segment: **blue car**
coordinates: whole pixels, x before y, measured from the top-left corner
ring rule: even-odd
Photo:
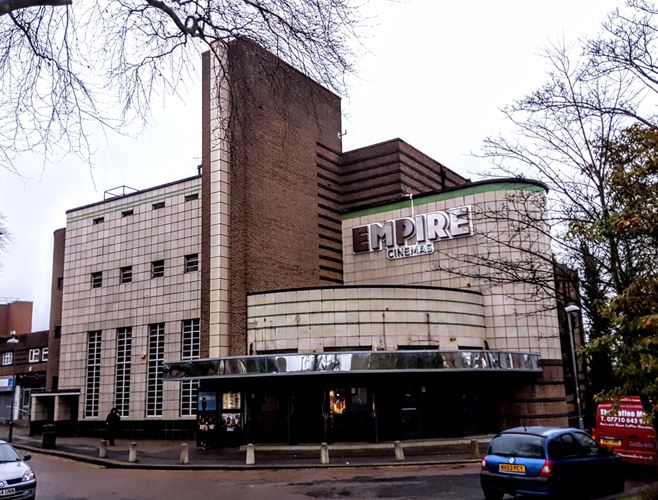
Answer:
[[[501,500],[505,494],[522,495],[533,495],[560,498],[583,498],[620,492],[624,490],[624,475],[621,457],[611,449],[601,446],[585,432],[574,428],[538,427],[514,427],[496,435],[491,441],[486,454],[482,461],[480,480],[484,495],[487,500]]]

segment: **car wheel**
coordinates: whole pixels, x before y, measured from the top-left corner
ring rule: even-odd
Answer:
[[[484,496],[486,500],[502,500],[504,495],[504,493],[500,491],[496,490],[487,489],[483,489]]]

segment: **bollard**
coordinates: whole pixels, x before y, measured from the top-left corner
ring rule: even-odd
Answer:
[[[473,459],[481,458],[480,453],[480,449],[479,442],[476,440],[471,440],[471,454]]]
[[[254,465],[255,463],[255,449],[253,443],[248,443],[246,449],[246,459],[245,464],[248,465]]]
[[[322,442],[324,443],[321,443],[321,454],[320,458],[321,460],[321,464],[329,464],[329,451],[328,446],[326,442]]]
[[[130,442],[128,462],[132,463],[137,462],[137,443],[135,442]]]
[[[106,458],[107,456],[107,444],[108,444],[107,440],[102,440],[100,441],[99,454],[99,458]]]
[[[403,448],[403,447],[400,441],[395,441],[394,443],[395,457],[397,461],[404,461],[405,459]]]
[[[180,457],[180,464],[188,464],[189,462],[189,450],[188,445],[187,443],[183,443],[181,444]]]

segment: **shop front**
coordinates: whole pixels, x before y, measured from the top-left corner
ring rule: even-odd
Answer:
[[[500,407],[521,387],[534,384],[541,373],[536,354],[486,351],[429,351],[381,351],[237,357],[170,363],[165,367],[165,376],[171,380],[199,380],[198,405],[198,441],[207,446],[232,446],[248,442],[261,443],[375,442],[392,440],[463,436],[496,431]]]

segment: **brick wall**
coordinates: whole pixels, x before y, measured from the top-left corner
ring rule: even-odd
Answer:
[[[229,176],[221,194],[211,188],[211,198],[230,199],[229,227],[224,227],[230,254],[230,269],[217,270],[228,275],[230,283],[229,332],[215,334],[229,336],[228,352],[233,355],[246,354],[246,297],[248,293],[273,289],[321,285],[321,266],[328,267],[322,258],[318,230],[317,143],[339,153],[342,149],[338,133],[341,127],[340,99],[304,75],[263,50],[243,41],[237,41],[229,46],[228,58],[230,70],[230,159]],[[208,139],[221,124],[209,116],[204,123],[204,143],[212,153],[214,144]],[[217,83],[204,82],[204,109],[213,107],[217,94],[206,89],[216,88]],[[204,176],[222,176],[225,167],[215,167],[211,158],[210,169],[204,168]],[[227,157],[226,152],[216,150],[217,166]],[[211,220],[213,207],[221,211],[221,200],[214,206],[211,200]],[[210,310],[211,317],[221,318],[221,311],[217,314]],[[204,69],[204,75],[209,79],[213,78]],[[210,336],[214,334],[210,319]],[[211,233],[205,241],[214,238]]]
[[[51,284],[51,301],[48,342],[49,352],[49,359],[47,369],[47,390],[55,390],[58,388],[58,381],[60,358],[60,345],[62,318],[62,300],[64,284],[63,280],[64,272],[64,262],[66,231],[64,228],[54,231],[53,258],[53,262]]]
[[[32,302],[24,301],[15,301],[10,303],[0,305],[0,335],[3,336],[9,335],[11,331],[16,331],[17,334],[27,333],[31,332],[32,326]]]

